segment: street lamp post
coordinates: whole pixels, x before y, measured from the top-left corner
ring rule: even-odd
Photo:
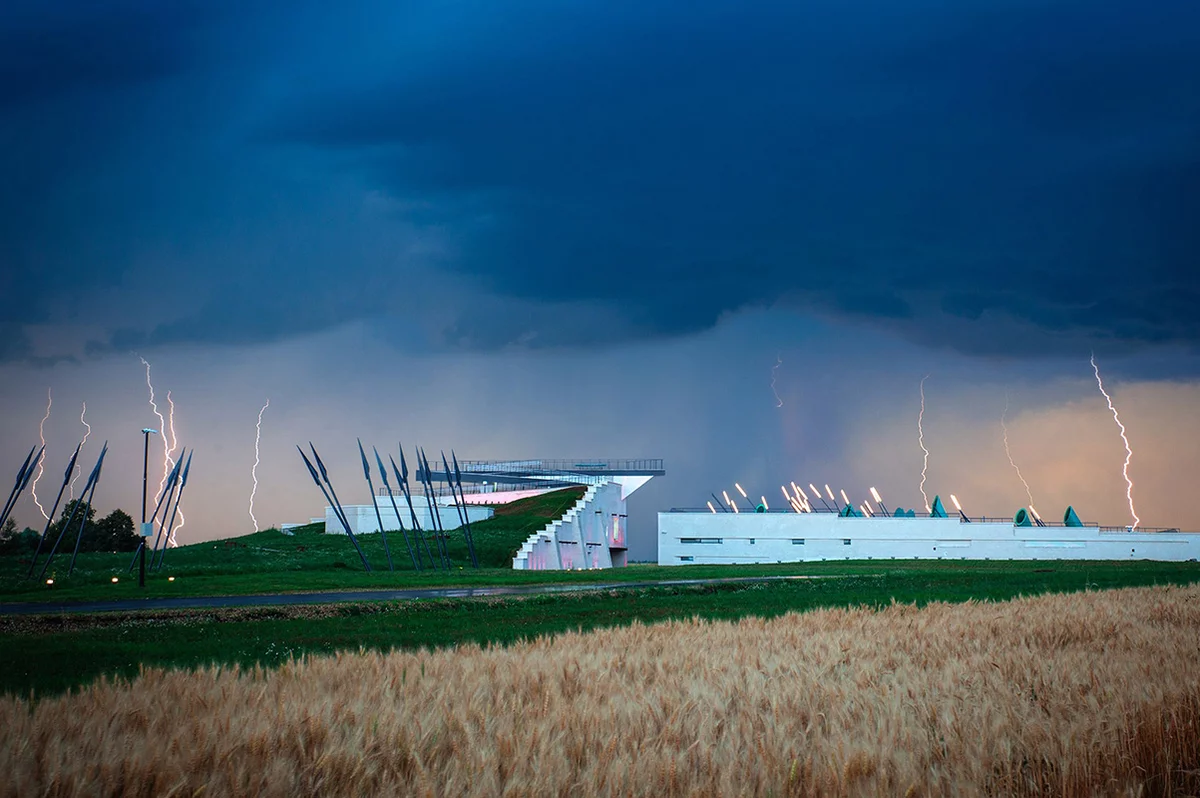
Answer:
[[[149,434],[157,434],[157,430],[145,427],[142,431],[144,438],[143,488],[141,521],[143,526],[139,529],[139,534],[143,533],[146,522],[148,479],[148,458]],[[139,575],[139,587],[145,588],[146,539],[143,534],[140,544]]]

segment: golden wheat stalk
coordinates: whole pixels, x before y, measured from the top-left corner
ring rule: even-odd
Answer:
[[[132,684],[102,680],[77,693],[40,701],[1,698],[0,795],[541,795],[1057,795],[1061,796],[1196,793],[1200,763],[1200,587],[1161,587],[1029,598],[1008,602],[820,611],[727,623],[691,620],[560,635],[505,647],[464,646],[435,652],[349,653],[294,661],[277,670],[212,668],[192,672],[146,669]]]

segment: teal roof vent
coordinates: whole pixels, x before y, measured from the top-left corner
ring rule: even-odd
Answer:
[[[935,496],[932,506],[930,517],[939,518],[947,518],[948,516],[942,503],[939,496]]]

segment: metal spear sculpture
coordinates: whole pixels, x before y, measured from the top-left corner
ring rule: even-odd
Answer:
[[[17,493],[23,481],[27,469],[37,447],[33,446],[27,455],[18,472],[8,498],[5,503],[2,511],[0,511],[0,527],[2,527],[16,499]]]
[[[449,548],[449,537],[445,532],[444,524],[440,515],[440,506],[436,492],[433,484],[432,477],[433,472],[429,465],[428,459],[423,447],[420,447],[420,452],[424,466],[424,471],[429,490],[429,495],[433,498],[433,503],[435,518],[443,548],[445,552],[448,568],[451,563]]]
[[[194,448],[188,455],[186,464],[180,477],[179,491],[176,497],[174,507],[170,515],[170,519],[166,526],[167,531],[167,536],[162,549],[158,556],[158,560],[157,569],[160,571],[165,561],[165,553],[167,549],[170,538],[170,533],[173,528],[175,518],[179,508],[182,498],[183,491],[186,486],[190,469],[190,465],[194,452]],[[153,559],[152,560],[152,568],[154,568]],[[180,459],[183,460],[181,452]]]
[[[165,508],[163,507],[162,515],[151,552],[151,568],[159,550],[159,541],[165,547],[170,536],[170,532],[167,524],[169,512],[175,500],[176,490],[179,485],[179,478],[184,458],[184,452],[181,451],[172,471],[166,490]],[[152,518],[152,522],[157,518],[159,509],[156,505],[155,514]]]
[[[441,456],[443,463],[445,481],[450,487],[457,516],[460,522],[460,529],[465,529],[463,521],[463,516],[462,509],[459,503],[459,498],[454,486],[454,482],[444,455],[444,451],[441,451]]]
[[[72,575],[86,524],[93,502],[95,493],[100,479],[104,458],[106,454],[108,442],[106,440],[94,470],[94,479],[90,479],[91,489],[87,496],[85,508],[77,537],[68,572],[68,576]]]
[[[84,501],[82,500],[82,496],[88,493],[98,480],[104,454],[103,450],[91,472],[82,492],[80,500],[76,500],[71,506],[71,512],[63,522],[56,540],[51,549],[42,570],[39,575],[39,579],[43,579],[56,553],[57,549]],[[87,518],[87,511],[85,510],[79,534],[82,535]],[[90,510],[90,500],[86,505]]]
[[[436,568],[438,563],[431,550],[427,539],[415,512],[415,508],[412,501],[410,487],[408,483],[408,470],[402,447],[400,444],[401,465],[398,469],[394,460],[389,454],[389,460],[392,466],[394,475],[400,485],[410,511],[414,529],[414,534],[420,542],[424,543],[426,553],[430,560],[431,566]]]
[[[329,493],[338,512],[347,528],[351,528],[347,517],[329,477],[326,468],[315,447],[310,440],[310,448],[314,456],[315,461],[321,475],[322,479],[328,488]]]
[[[379,508],[372,481],[370,471],[369,464],[361,443],[361,439],[358,439],[358,446],[362,463],[365,478],[368,483],[373,505],[377,518],[379,529],[389,566],[389,570],[394,571],[394,565],[390,554],[390,550],[387,542],[386,533]]]
[[[297,447],[310,470],[310,473],[317,485],[321,490],[339,522],[345,527],[349,526],[348,521],[344,515],[343,511],[339,504],[333,500],[322,482],[315,469],[298,445]]]
[[[423,492],[427,500],[427,508],[429,511],[429,523],[434,540],[434,547],[436,548],[439,562],[444,570],[448,570],[448,563],[441,547],[438,537],[437,527],[434,521],[432,504],[429,498],[429,494],[422,471],[419,448],[417,450],[418,476],[421,483]],[[401,449],[402,465],[406,470],[406,463]]]
[[[475,565],[475,568],[479,568],[479,560],[475,558],[475,534],[470,527],[470,515],[467,511],[467,494],[462,491],[462,472],[458,468],[458,459],[454,453],[454,449],[450,449],[450,454],[451,462],[454,463],[454,471],[455,479],[458,483],[458,496],[462,496],[462,513],[463,521],[467,523],[467,538],[470,543],[470,558]]]
[[[420,468],[419,472],[423,478],[423,486],[430,511],[431,521],[435,530],[435,540],[438,545],[439,553],[443,560],[444,567],[448,570],[450,562],[439,511],[433,496],[433,486],[427,459],[424,453],[423,447],[418,447],[418,460]]]
[[[397,518],[399,528],[404,540],[415,570],[423,570],[419,561],[419,550],[415,554],[406,530],[403,524],[401,514],[395,501],[393,492],[390,486],[387,473],[377,449],[373,446],[373,452],[375,456],[384,487],[387,491],[389,499]]]
[[[464,535],[464,539],[468,544],[468,552],[470,552],[470,542],[466,535],[465,527],[463,519],[462,507],[460,506],[458,496],[443,453],[442,456],[444,468],[444,477],[451,490],[455,510],[460,523],[459,528]]]
[[[479,568],[474,548],[473,541],[473,532],[470,525],[469,514],[466,509],[465,494],[462,485],[461,472],[455,455],[452,449],[452,460],[459,493],[462,498],[464,509],[463,514],[473,562],[475,568]]]
[[[450,487],[460,521],[460,527],[463,531],[469,554],[473,567],[478,569],[478,563],[473,544],[468,523],[465,516],[466,511],[465,496],[460,504],[460,498],[455,488],[455,483],[443,450],[441,456],[447,483]]]
[[[429,490],[429,494],[432,498],[435,518],[443,548],[445,552],[448,565],[451,563],[449,548],[449,536],[446,534],[443,521],[440,515],[440,504],[433,483],[433,472],[430,466],[424,449],[420,446],[420,455],[422,459],[424,467],[424,473]]]
[[[350,539],[363,564],[364,568],[368,572],[372,570],[338,502],[335,495],[331,496],[332,485],[328,485],[331,490],[327,490],[316,470],[301,448],[297,447],[314,481],[322,492],[340,520],[347,535]],[[321,471],[325,476],[325,483],[328,484],[328,478],[322,462]],[[314,455],[320,464],[320,460],[316,453],[315,446],[313,448]]]
[[[4,525],[28,482],[30,477],[44,453],[44,446],[37,452],[37,456],[33,457],[36,446],[31,449],[18,473],[9,497],[0,513],[0,529]]]
[[[37,548],[29,570],[29,576],[32,577],[41,549],[43,543],[47,537],[59,504],[73,473],[74,469],[82,444],[82,441],[77,447],[71,458],[67,468],[64,474],[64,479],[48,518],[45,530],[39,540]]]
[[[9,496],[0,512],[0,528],[2,528],[16,500],[30,462],[37,447],[33,446],[19,469]]]
[[[158,497],[154,511],[151,515],[148,523],[153,527],[169,491],[172,491],[178,479],[180,469],[183,461],[181,457],[175,464],[168,476],[167,481],[163,486]],[[146,538],[142,537],[126,572],[131,572],[142,550],[145,546]],[[155,543],[155,551],[157,548],[157,537]]]

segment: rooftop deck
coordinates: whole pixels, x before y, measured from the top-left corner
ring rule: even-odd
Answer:
[[[569,459],[485,460],[459,460],[462,482],[467,483],[504,483],[519,484],[552,482],[556,483],[597,484],[612,477],[631,476],[661,476],[665,474],[663,459],[626,459],[575,458]],[[445,481],[445,472],[431,464],[430,475],[433,482]],[[417,480],[424,479],[423,470],[418,469]]]

